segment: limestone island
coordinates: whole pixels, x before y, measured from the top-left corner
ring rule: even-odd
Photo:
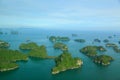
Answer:
[[[116,44],[112,43],[108,43],[107,42],[106,47],[112,47],[115,52],[120,53],[120,49],[119,48]]]
[[[105,43],[108,43],[109,41],[110,40],[106,39],[102,41]]]
[[[56,57],[50,56],[48,56],[47,53],[46,47],[43,45],[40,46],[38,45],[34,42],[29,42],[31,43],[22,43],[19,48],[22,50],[29,50],[28,55],[29,57],[40,58],[54,58]]]
[[[98,39],[94,39],[94,42],[96,42],[100,43],[102,41]]]
[[[82,43],[86,42],[85,41],[84,39],[75,39],[74,41]]]
[[[52,74],[57,74],[63,71],[67,71],[66,70],[78,68],[82,66],[83,62],[81,59],[76,57],[77,58],[72,58],[71,54],[67,52],[63,52],[61,55],[56,58],[55,57],[55,62],[56,64],[54,68],[52,70]]]
[[[85,47],[81,49],[80,48],[80,52],[81,52],[86,55],[89,56],[93,57],[97,55],[97,51],[102,51],[103,52],[107,50],[103,47],[101,46],[87,46]]]
[[[72,37],[77,37],[79,35],[75,34],[72,34]]]
[[[15,62],[18,61],[27,61],[28,59],[27,55],[23,54],[16,50],[2,49],[4,48],[0,49],[0,72],[13,70],[19,67],[19,65]]]
[[[60,42],[58,42],[54,44],[54,49],[59,49],[63,51],[68,51],[68,49],[67,45],[64,44]]]
[[[11,34],[14,35],[18,35],[18,31],[11,31]]]
[[[63,37],[57,36],[58,37],[54,36],[50,36],[49,39],[51,42],[63,42],[71,40],[67,37]]]
[[[94,58],[94,62],[105,66],[111,64],[109,63],[114,60],[113,59],[111,56],[105,55],[101,55],[99,56],[98,56]]]
[[[10,44],[9,43],[2,40],[0,40],[0,48],[9,48],[10,46]]]

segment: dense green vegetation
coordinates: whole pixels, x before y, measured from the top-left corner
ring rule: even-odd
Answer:
[[[67,37],[63,37],[57,36],[58,37],[54,36],[50,36],[49,39],[51,42],[61,42],[68,41],[71,40]]]
[[[68,51],[68,49],[67,45],[66,45],[62,43],[58,42],[54,44],[54,48],[57,49],[59,49],[63,51]]]
[[[42,58],[56,58],[52,56],[48,56],[47,54],[46,47],[44,45],[38,46],[36,43],[32,42],[30,43],[28,43],[26,44],[27,43],[23,43],[20,45],[20,49],[25,50],[30,50],[28,54],[23,54],[17,50],[12,50],[4,48],[0,48],[0,71],[2,72],[3,71],[7,71],[15,69],[19,67],[18,63],[17,65],[16,62],[17,61],[27,61],[28,59],[28,55],[29,57]]]
[[[37,48],[38,46],[36,43],[32,42],[28,43],[23,43],[18,47],[22,50],[31,50]]]
[[[81,66],[83,63],[81,59],[79,58],[72,58],[71,54],[67,52],[63,52],[60,56],[58,56],[55,60],[56,65],[55,66],[52,70],[52,74],[56,74],[62,71],[69,70],[67,69],[72,69],[76,68],[81,67]]]
[[[42,46],[39,46],[31,50],[28,54],[30,57],[43,58],[47,58],[48,57],[47,54],[46,48],[43,44]]]
[[[104,47],[100,46],[87,46],[83,48],[79,51],[81,52],[88,56],[96,56],[97,55],[97,51],[106,51],[106,49]]]
[[[33,42],[29,42],[31,43],[22,43],[19,48],[23,50],[30,50],[28,54],[29,57],[42,58],[55,58],[52,56],[48,56],[47,54],[46,47],[43,45],[40,46]]]
[[[14,62],[19,61],[23,60],[21,61],[27,61],[28,59],[28,57],[24,54],[23,54],[16,50],[14,51],[15,50],[4,49],[0,49],[0,71],[5,71],[12,70],[18,67],[18,65]]]
[[[102,64],[103,65],[107,65],[111,63],[109,62],[113,60],[113,58],[112,57],[107,55],[103,55],[97,56],[97,51],[105,51],[107,50],[103,47],[101,46],[87,46],[83,48],[80,50],[80,51],[86,55],[89,56],[93,56],[92,60],[93,58],[94,60],[93,61],[96,63]]]
[[[0,65],[0,72],[6,71],[13,70],[19,67],[19,65],[15,63],[11,62],[13,63],[9,62],[1,62]]]
[[[75,39],[74,41],[82,43],[86,42],[85,41],[84,39]]]
[[[96,56],[97,54],[96,50],[98,50],[93,46],[87,46],[83,48],[79,51],[81,52],[88,56]]]
[[[4,41],[0,40],[0,48],[9,48],[10,45],[8,45],[10,44]]]
[[[109,65],[110,63],[113,59],[111,56],[105,55],[101,55],[94,58],[94,60],[95,63],[98,63],[102,65]]]

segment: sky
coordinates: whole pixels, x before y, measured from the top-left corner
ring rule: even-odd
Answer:
[[[81,30],[120,30],[120,0],[0,0],[0,27],[6,27],[10,28],[15,27],[37,27],[51,29],[62,29]]]

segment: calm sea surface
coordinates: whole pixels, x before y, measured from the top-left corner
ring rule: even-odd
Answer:
[[[19,50],[19,45],[27,40],[29,40],[35,42],[39,45],[46,45],[47,49],[48,55],[53,56],[57,56],[61,54],[61,51],[53,49],[53,43],[50,42],[48,38],[48,37],[53,35],[56,36],[66,36],[70,38],[71,39],[69,42],[65,42],[69,48],[69,52],[71,53],[73,57],[79,57],[83,60],[84,64],[83,64],[82,68],[75,69],[73,70],[69,70],[56,75],[52,75],[51,72],[51,70],[54,66],[55,65],[54,60],[50,59],[42,60],[44,59],[29,59],[28,62],[18,62],[18,63],[20,66],[20,68],[12,71],[6,72],[0,72],[0,80],[120,80],[120,53],[115,53],[111,48],[107,48],[105,47],[107,50],[107,52],[101,53],[98,54],[106,54],[111,56],[115,59],[110,65],[105,67],[98,65],[97,65],[89,58],[83,54],[79,52],[79,49],[83,48],[84,46],[91,45],[105,46],[105,44],[104,42],[98,43],[92,43],[95,38],[97,38],[101,40],[102,41],[105,39],[109,39],[110,41],[110,42],[115,43],[120,47],[120,43],[119,45],[118,42],[120,39],[120,34],[119,32],[99,31],[100,32],[94,31],[79,31],[55,30],[48,30],[36,28],[20,28],[18,29],[0,29],[0,31],[1,31],[9,33],[7,34],[0,35],[0,40],[3,40],[9,42],[11,46],[10,49]],[[74,42],[74,39],[78,39],[78,38],[82,39],[81,38],[86,40],[86,42],[84,43],[80,43]],[[10,34],[10,31],[14,31],[12,30],[20,32],[19,33],[18,35],[14,35]],[[72,37],[72,34],[77,34],[78,36],[76,37]],[[108,36],[112,36],[112,38],[110,39],[108,37]],[[114,36],[115,35],[117,36]]]

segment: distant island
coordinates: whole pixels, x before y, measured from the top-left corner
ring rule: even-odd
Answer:
[[[106,47],[117,47],[117,45],[113,43],[108,43],[107,42]]]
[[[65,43],[58,42],[54,44],[54,48],[57,49],[59,49],[63,51],[68,51],[68,49],[67,45],[63,44]]]
[[[86,41],[83,39],[76,39],[73,41],[83,43]]]
[[[105,55],[101,55],[99,56],[98,56],[94,58],[94,62],[102,65],[109,65],[112,60],[113,62],[113,58],[111,56]]]
[[[77,37],[79,35],[75,34],[72,34],[72,37]]]
[[[52,70],[52,74],[57,74],[63,71],[65,71],[69,69],[73,69],[81,67],[81,66],[83,63],[83,61],[79,58],[72,58],[71,54],[68,52],[64,52],[59,56],[58,56],[55,60],[56,65],[55,66]]]
[[[99,39],[94,39],[94,42],[96,42],[100,43],[102,41]]]
[[[12,36],[13,35],[17,35],[18,33],[18,31],[11,31]]]
[[[110,40],[106,39],[102,41],[105,43],[108,43],[109,41]]]
[[[63,37],[57,36],[58,37],[54,36],[50,36],[49,39],[51,42],[63,42],[71,40],[67,37]]]

